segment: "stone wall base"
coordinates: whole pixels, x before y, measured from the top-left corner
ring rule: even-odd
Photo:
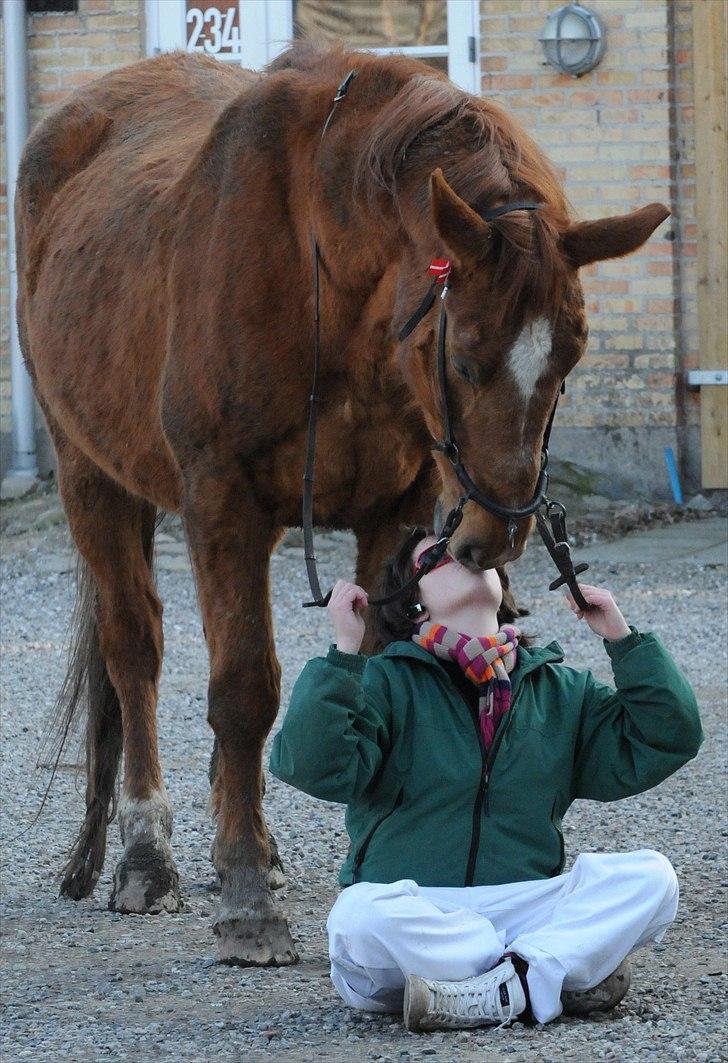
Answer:
[[[673,499],[664,453],[665,446],[672,447],[680,472],[681,485],[685,499],[701,490],[700,449],[700,430],[697,426],[681,430],[653,426],[586,428],[553,427],[549,451],[555,468],[552,483],[562,480],[579,493],[596,494],[615,499],[627,498],[660,501]]]

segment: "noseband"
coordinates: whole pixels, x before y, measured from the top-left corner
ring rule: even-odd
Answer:
[[[379,599],[369,599],[369,605],[385,605],[404,595],[435,567],[446,552],[450,539],[462,520],[464,506],[470,500],[506,522],[509,544],[513,544],[519,521],[535,514],[538,529],[551,556],[560,571],[560,577],[548,586],[551,591],[566,583],[580,609],[589,608],[578,587],[576,576],[589,567],[584,562],[574,567],[570,554],[565,523],[566,512],[563,504],[548,500],[548,444],[558,401],[558,394],[551,411],[542,444],[540,474],[531,502],[521,507],[507,507],[493,500],[480,490],[464,467],[454,435],[447,391],[446,356],[447,315],[445,306],[450,268],[448,260],[433,260],[429,268],[434,280],[422,301],[400,331],[398,338],[401,343],[410,335],[434,305],[441,284],[437,355],[441,413],[445,436],[431,448],[443,453],[451,463],[464,492],[446,518],[436,543],[425,552],[418,572],[395,592]],[[301,604],[305,607],[326,607],[332,592],[322,595],[317,573],[313,537],[313,473],[314,469],[320,345],[319,270],[320,254],[317,242],[312,238],[315,316],[314,369],[309,411],[306,465],[304,473],[303,510],[304,554],[313,600]],[[541,203],[517,202],[496,207],[481,214],[486,222],[516,210],[538,210]],[[331,110],[323,127],[322,139],[329,127],[338,104],[345,96],[357,72],[352,70],[338,87]],[[542,508],[552,523],[549,530]],[[564,381],[559,393],[566,391]]]

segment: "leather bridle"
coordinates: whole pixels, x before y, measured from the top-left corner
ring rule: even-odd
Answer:
[[[435,544],[423,553],[418,572],[395,592],[378,599],[368,599],[368,605],[385,605],[408,593],[441,559],[447,549],[451,537],[461,522],[465,504],[472,500],[487,511],[507,522],[509,542],[512,546],[519,521],[533,515],[545,544],[560,573],[560,577],[548,586],[552,590],[566,583],[580,609],[589,608],[578,587],[576,576],[589,567],[585,562],[574,567],[570,554],[565,523],[566,511],[562,504],[548,499],[548,444],[558,399],[554,403],[543,438],[539,478],[531,501],[522,507],[504,506],[490,498],[477,486],[463,465],[454,433],[447,391],[446,355],[447,312],[445,307],[450,267],[446,260],[434,260],[429,269],[435,278],[421,303],[399,332],[398,341],[404,341],[429,312],[435,302],[439,285],[441,285],[437,354],[441,414],[445,437],[432,446],[448,458],[464,492],[448,514]],[[316,567],[313,532],[313,493],[320,352],[319,248],[316,239],[312,237],[312,258],[314,285],[314,370],[310,400],[306,458],[303,489],[303,516],[304,554],[313,600],[302,603],[304,607],[326,607],[332,592],[322,595]],[[538,210],[540,203],[515,202],[501,205],[481,213],[486,222],[515,210]],[[331,110],[323,127],[322,139],[329,127],[338,104],[344,97],[357,72],[352,69],[338,87]],[[550,530],[542,510],[544,507],[551,524]],[[564,381],[559,393],[566,391]]]

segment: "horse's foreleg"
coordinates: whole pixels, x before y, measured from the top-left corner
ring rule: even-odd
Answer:
[[[220,907],[214,930],[218,936],[221,961],[246,965],[290,964],[298,960],[285,918],[277,908],[270,889],[271,850],[262,811],[262,746],[275,718],[279,702],[280,670],[274,649],[268,585],[270,552],[277,536],[268,515],[257,507],[245,485],[236,483],[227,491],[221,490],[219,478],[209,485],[200,475],[191,486],[185,517],[210,655],[209,720],[217,740],[217,761],[213,791],[218,823],[212,858],[222,884]]]
[[[208,772],[208,777],[211,788],[210,803],[213,814],[216,819],[219,812],[222,795],[222,775],[218,776],[219,760],[218,739],[214,739]],[[286,874],[274,836],[268,830],[268,841],[271,855],[268,881],[272,890],[279,889],[286,885]],[[265,773],[262,777],[262,797],[265,797]],[[214,843],[210,858],[214,860]]]
[[[87,663],[89,690],[110,680],[116,695],[112,705],[122,718],[124,776],[118,817],[125,851],[115,871],[110,907],[121,912],[147,913],[180,910],[178,876],[171,850],[172,815],[158,759],[156,720],[157,688],[163,653],[162,607],[154,586],[150,565],[154,530],[154,507],[132,496],[109,479],[71,445],[59,447],[59,478],[63,500],[73,537],[96,585],[93,606],[94,639],[99,659]],[[115,724],[90,708],[89,723],[89,774],[91,778],[105,730]],[[83,853],[76,850],[64,882],[70,895],[83,895],[73,887],[82,872]],[[93,809],[94,794],[87,791],[88,819]]]
[[[378,592],[378,584],[383,564],[400,546],[410,527],[418,524],[428,527],[431,523],[436,494],[436,486],[432,478],[423,476],[417,492],[408,493],[402,500],[400,505],[384,519],[361,526],[354,529],[357,540],[356,582],[367,590],[373,598]],[[368,621],[361,652],[368,654],[372,652],[374,643],[374,633]]]

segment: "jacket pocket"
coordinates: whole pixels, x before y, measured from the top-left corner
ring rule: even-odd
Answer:
[[[561,817],[557,815],[556,808],[558,799],[555,799],[552,808],[550,818],[551,823],[558,836],[560,849],[559,864],[549,873],[549,877],[555,877],[562,873],[565,862],[565,846],[561,823]]]
[[[367,851],[374,835],[380,827],[401,805],[404,797],[404,788],[400,788],[393,806],[390,810],[379,818],[367,834],[360,845],[355,855],[352,866],[352,884],[359,880],[359,873]]]

